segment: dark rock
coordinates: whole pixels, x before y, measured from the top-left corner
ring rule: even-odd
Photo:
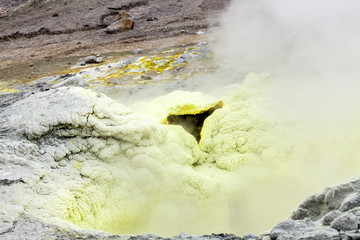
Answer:
[[[141,79],[146,80],[151,80],[152,78],[150,76],[146,75],[142,75],[141,78]]]
[[[11,180],[7,179],[0,179],[0,186],[9,186],[13,184],[21,183],[25,183],[23,179],[20,178],[20,179]]]
[[[86,57],[84,60],[85,63],[88,64],[94,64],[103,62],[103,58],[102,57],[92,56],[88,56],[90,57]]]
[[[75,75],[73,74],[69,74],[68,73],[58,76],[61,78],[67,78]]]
[[[348,231],[357,230],[360,223],[358,217],[351,213],[344,213],[333,221],[330,227],[338,231]]]

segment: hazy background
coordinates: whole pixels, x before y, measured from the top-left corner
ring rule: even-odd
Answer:
[[[290,154],[283,158],[276,154],[260,167],[246,170],[239,169],[235,182],[239,184],[237,194],[230,194],[229,200],[232,204],[234,230],[242,232],[264,230],[287,216],[305,196],[320,190],[324,187],[345,181],[357,175],[360,169],[360,153],[359,148],[360,138],[359,115],[360,103],[360,65],[359,53],[360,47],[359,2],[354,0],[345,1],[327,0],[295,0],[291,1],[283,0],[238,0],[233,2],[223,16],[221,27],[217,32],[218,40],[214,51],[226,68],[232,67],[240,82],[248,72],[270,73],[273,79],[264,89],[262,106],[263,110],[278,119],[279,127],[274,130],[283,136],[283,140],[292,148]],[[278,149],[279,141],[268,147]]]

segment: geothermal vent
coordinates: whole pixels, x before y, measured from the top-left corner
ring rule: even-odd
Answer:
[[[185,113],[187,112],[180,114],[169,114],[165,122],[168,124],[173,125],[179,125],[183,127],[187,132],[194,136],[198,143],[200,141],[201,137],[201,132],[205,119],[211,115],[215,110],[221,108],[224,102],[220,101],[216,103],[211,107],[207,109],[203,109],[198,112],[194,113]]]

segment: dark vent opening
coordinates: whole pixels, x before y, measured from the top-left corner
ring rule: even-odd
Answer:
[[[168,115],[167,120],[168,124],[173,125],[179,125],[183,127],[187,132],[194,136],[198,143],[200,141],[201,137],[200,135],[205,119],[211,115],[217,109],[221,108],[221,105],[218,105],[204,112],[197,114],[172,115]]]

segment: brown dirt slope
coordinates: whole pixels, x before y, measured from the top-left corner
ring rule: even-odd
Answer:
[[[56,34],[104,28],[112,23],[119,10],[125,10],[135,19],[135,25],[133,33],[128,35],[137,35],[141,31],[149,32],[159,28],[165,30],[182,27],[185,28],[190,25],[197,27],[202,27],[207,26],[206,17],[223,8],[229,0],[121,0],[44,0],[14,1],[0,0],[0,7],[7,8],[7,14],[0,19],[0,40],[5,41],[20,37],[33,37],[42,34]],[[154,21],[147,21],[150,16]]]
[[[0,0],[0,8],[7,11],[0,15],[0,81],[15,77],[9,76],[25,71],[36,72],[36,69],[24,69],[39,62],[49,61],[51,65],[54,59],[88,55],[99,53],[127,51],[139,47],[160,47],[164,45],[175,45],[183,41],[187,42],[196,37],[196,32],[211,26],[216,26],[219,14],[231,0],[104,0],[100,1],[95,0]],[[134,28],[129,31],[116,34],[105,34],[106,27],[116,20],[116,16],[120,10],[125,11],[131,16],[135,23]]]

